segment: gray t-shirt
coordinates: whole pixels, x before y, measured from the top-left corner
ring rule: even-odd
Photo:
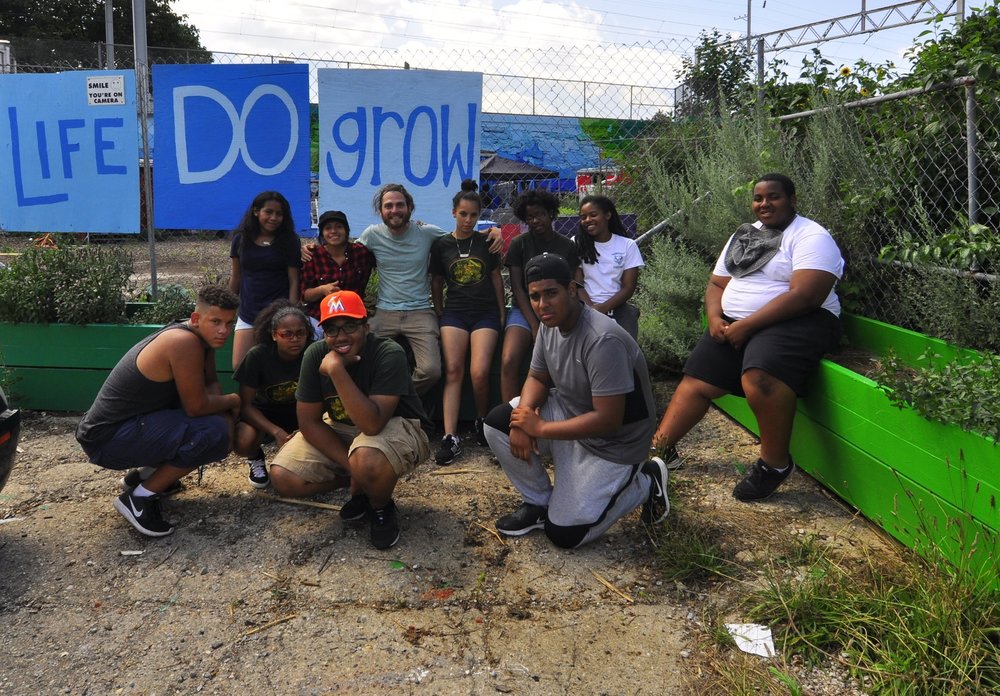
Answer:
[[[362,233],[359,239],[375,256],[378,268],[379,280],[377,308],[389,310],[415,310],[432,308],[428,271],[429,251],[434,240],[448,233],[436,226],[427,224],[419,225],[411,221],[406,231],[398,236],[392,233],[384,223],[370,225]]]
[[[531,361],[531,370],[547,373],[573,417],[593,410],[592,396],[627,395],[622,428],[610,435],[580,439],[582,446],[597,456],[612,462],[631,465],[648,459],[651,440],[656,424],[656,413],[646,361],[637,343],[614,320],[589,307],[584,307],[577,324],[567,336],[555,328],[540,326]]]

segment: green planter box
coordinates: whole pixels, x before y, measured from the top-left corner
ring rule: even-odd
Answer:
[[[112,368],[131,347],[161,327],[154,325],[93,324],[89,325],[0,323],[0,360],[7,368],[11,399],[19,408],[35,410],[80,411],[88,409]],[[236,391],[236,384],[232,381],[231,344],[216,352],[216,364],[223,390]]]
[[[900,541],[922,553],[935,546],[958,566],[970,566],[1000,586],[998,532],[1000,528],[1000,449],[991,438],[927,420],[909,408],[901,409],[893,406],[872,380],[825,359],[813,380],[809,396],[799,401],[792,441],[792,453],[798,465]],[[852,316],[844,316],[844,330],[853,345],[881,356],[890,345],[905,359],[915,360],[928,346],[947,358],[975,355],[935,339],[880,322]],[[756,421],[744,399],[728,396],[717,401],[718,406],[747,428],[758,433]]]

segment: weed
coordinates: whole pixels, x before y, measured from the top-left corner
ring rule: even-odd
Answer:
[[[719,539],[723,533],[701,520],[695,520],[683,507],[675,505],[665,523],[657,529],[656,543],[657,547],[656,555],[659,569],[666,580],[700,580],[712,577],[729,577],[733,571],[733,564],[724,556]]]
[[[980,582],[949,565],[942,557],[924,561],[912,555],[902,562],[886,564],[886,558],[866,556],[857,564],[852,566],[815,546],[777,560],[766,566],[763,586],[748,597],[749,619],[766,621],[774,626],[781,651],[786,654],[799,653],[807,662],[818,663],[837,654],[855,678],[865,678],[873,694],[955,694],[996,693],[1000,686],[1000,652],[997,647],[1000,630],[1000,593],[990,581]],[[804,568],[794,563],[804,559],[810,561]]]

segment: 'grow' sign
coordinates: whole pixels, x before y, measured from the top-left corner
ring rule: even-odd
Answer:
[[[297,228],[309,228],[309,132],[308,65],[154,65],[152,75],[156,121],[154,195],[155,226],[165,228],[233,229],[255,195],[264,190],[278,190],[289,199]]]
[[[0,230],[33,232],[139,233],[139,148],[133,71],[75,71],[56,74],[0,75]]]
[[[433,71],[320,69],[319,74],[320,209],[344,209],[359,230],[376,217],[370,206],[374,192],[385,183],[401,183],[414,195],[418,210],[414,218],[446,225],[451,209],[451,199],[464,178],[478,179],[479,162],[479,131],[483,75],[476,73]]]

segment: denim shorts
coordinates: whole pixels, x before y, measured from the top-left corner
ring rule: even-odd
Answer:
[[[531,328],[520,309],[515,305],[507,309],[507,315],[506,328],[508,329],[516,326],[522,328],[530,333]]]
[[[440,319],[440,326],[458,328],[470,333],[482,329],[491,329],[500,333],[500,323],[499,312],[495,309],[477,312],[453,310],[445,309]]]
[[[124,421],[111,439],[99,445],[88,445],[85,449],[92,463],[107,469],[120,470],[145,466],[155,467],[166,464],[186,469],[191,469],[224,459],[230,451],[229,427],[226,418],[220,415],[190,417],[181,409],[156,411]]]

